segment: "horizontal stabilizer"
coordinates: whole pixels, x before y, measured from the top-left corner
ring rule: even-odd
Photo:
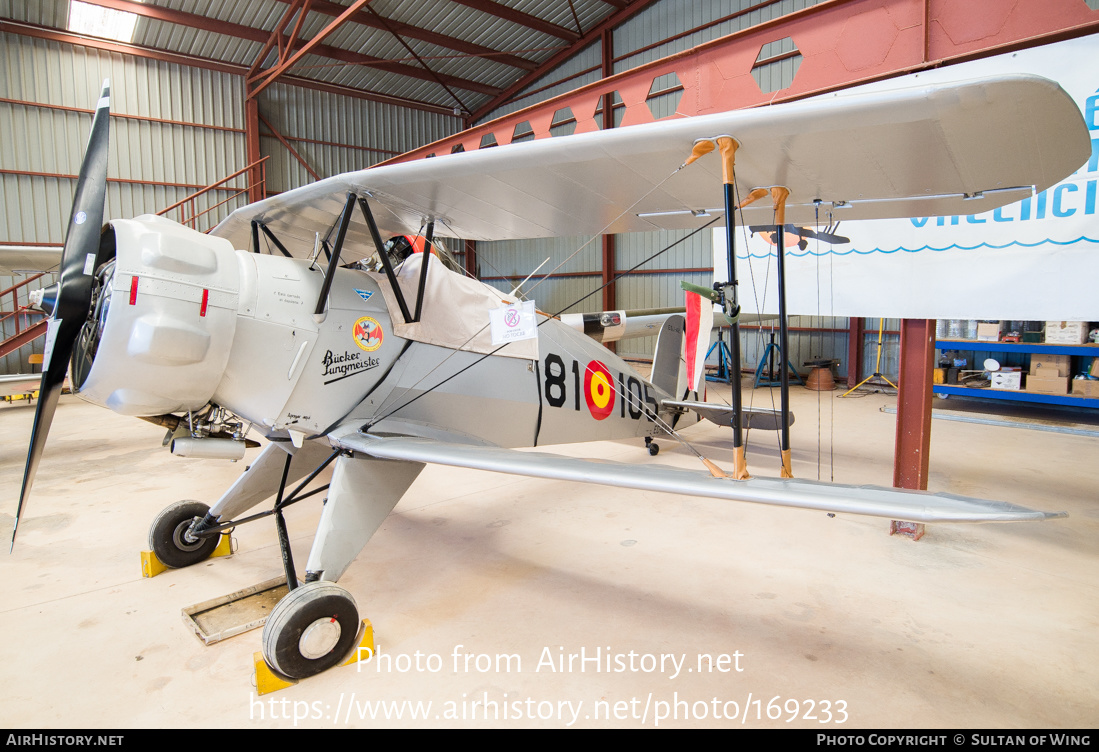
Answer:
[[[1007,503],[946,494],[866,486],[841,485],[795,479],[755,478],[745,481],[714,477],[710,473],[654,464],[642,465],[579,459],[543,453],[439,442],[431,439],[400,437],[377,437],[361,434],[352,426],[329,434],[333,445],[378,458],[439,464],[520,475],[737,501],[813,509],[829,512],[858,514],[917,522],[999,522],[1037,520],[1068,516],[1064,513],[1047,513]]]
[[[657,335],[663,325],[671,316],[685,313],[685,307],[672,308],[648,309],[635,311],[625,310],[560,315],[561,322],[601,343],[606,343],[620,340]],[[758,323],[779,318],[778,315],[742,313],[739,319],[740,323]]]
[[[661,400],[661,406],[665,408],[686,409],[695,411],[705,419],[713,423],[724,426],[732,426],[733,408],[730,406],[704,402],[675,400]],[[777,410],[758,408],[743,408],[744,418],[742,424],[744,428],[752,428],[760,430],[779,430],[781,426],[781,413]],[[790,413],[790,425],[794,423],[794,414]]]

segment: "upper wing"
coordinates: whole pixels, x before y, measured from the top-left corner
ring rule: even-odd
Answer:
[[[1064,513],[1047,513],[1007,503],[946,494],[874,487],[831,484],[804,480],[759,478],[743,481],[714,477],[708,473],[652,464],[640,465],[578,459],[543,453],[439,442],[431,439],[400,437],[376,437],[357,433],[354,428],[348,427],[330,434],[330,439],[336,446],[378,458],[441,464],[536,477],[593,483],[636,489],[865,515],[919,522],[978,522],[1039,520],[1068,516]]]
[[[555,138],[383,166],[330,178],[239,209],[213,231],[241,248],[249,248],[251,219],[265,223],[297,256],[312,253],[315,233],[328,233],[351,191],[369,195],[381,230],[391,234],[416,232],[428,218],[436,219],[436,235],[476,240],[498,240],[581,234],[615,233],[699,226],[722,213],[721,164],[715,153],[678,172],[697,139],[729,134],[741,142],[736,158],[736,181],[742,196],[754,187],[782,185],[791,190],[786,217],[792,223],[812,222],[818,198],[839,220],[975,213],[990,210],[1052,185],[1078,168],[1090,155],[1090,136],[1076,105],[1056,83],[1033,75],[1005,75],[945,85],[930,85],[881,92],[827,95],[799,102]],[[372,253],[366,226],[356,212],[348,238],[345,258]],[[746,221],[757,224],[772,222],[771,206],[760,203],[744,211]]]

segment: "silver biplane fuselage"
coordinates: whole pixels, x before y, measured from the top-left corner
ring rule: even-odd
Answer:
[[[324,315],[313,315],[326,269],[308,261],[232,250],[230,244],[154,217],[114,221],[116,258],[101,319],[99,350],[126,351],[130,360],[97,358],[77,386],[83,398],[125,414],[144,416],[199,410],[212,402],[258,428],[270,438],[321,439],[341,422],[358,421],[372,433],[414,436],[504,447],[529,447],[586,440],[634,437],[664,433],[648,416],[658,414],[660,400],[678,398],[642,378],[623,360],[582,333],[540,313],[535,360],[509,355],[507,348],[478,352],[399,337],[382,288],[388,284],[384,275],[347,268],[336,269]],[[436,320],[486,314],[453,308],[443,299],[424,301]],[[455,275],[438,262],[430,264],[431,275]],[[467,280],[502,301],[507,297],[484,284]]]

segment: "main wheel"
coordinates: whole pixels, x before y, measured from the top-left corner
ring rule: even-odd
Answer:
[[[169,568],[183,568],[207,559],[217,547],[220,536],[216,535],[201,538],[194,542],[190,542],[185,538],[185,534],[196,517],[203,518],[209,511],[209,507],[205,504],[195,501],[180,501],[171,505],[161,512],[154,520],[149,532],[149,545],[159,560]]]
[[[359,620],[356,604],[348,592],[331,582],[316,581],[301,585],[292,591],[276,605],[264,626],[262,644],[263,655],[269,666],[288,677],[298,679],[315,675],[339,663],[349,652],[358,634]]]

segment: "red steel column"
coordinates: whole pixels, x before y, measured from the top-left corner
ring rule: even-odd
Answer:
[[[616,236],[612,234],[603,234],[602,239],[602,281],[605,286],[603,290],[603,310],[613,310],[617,307],[616,298],[616,283],[612,282],[616,273],[615,261],[616,249]]]
[[[616,289],[617,283],[612,281],[616,274],[616,236],[612,234],[603,234],[602,239],[602,280],[603,286],[602,306],[604,311],[613,310],[617,307],[616,298]],[[602,58],[602,77],[607,78],[613,75],[613,29],[605,29],[601,36]],[[609,92],[602,95],[603,118],[602,129],[614,128],[613,94]],[[615,342],[604,345],[613,352],[616,351]]]
[[[849,317],[847,376],[847,386],[852,389],[860,380],[860,370],[864,349],[864,330],[862,317]]]
[[[477,272],[476,241],[466,240],[464,243],[464,266],[467,272],[474,278],[480,279]]]
[[[258,103],[255,98],[246,97],[245,104],[245,122],[246,160],[247,164],[256,164],[261,157],[260,152],[260,129]],[[249,203],[266,198],[267,187],[261,184],[263,172],[261,165],[256,165],[252,170],[249,179]]]
[[[926,490],[928,478],[931,422],[935,322],[931,320],[919,320],[903,319],[901,323],[899,385],[893,486],[900,488]]]

